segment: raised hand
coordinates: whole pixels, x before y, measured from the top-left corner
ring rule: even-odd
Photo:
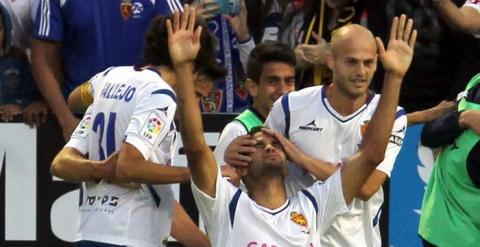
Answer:
[[[169,52],[173,65],[192,63],[196,57],[200,48],[200,37],[202,30],[201,26],[195,28],[195,11],[190,9],[189,5],[185,5],[183,14],[180,17],[180,13],[176,10],[173,16],[173,24],[171,20],[167,20],[166,25],[167,27]]]
[[[380,38],[376,37],[377,46],[380,60],[385,68],[386,73],[390,73],[398,76],[403,77],[407,71],[411,63],[413,56],[413,50],[417,35],[417,30],[412,30],[413,24],[413,20],[411,19],[406,20],[406,15],[401,15],[401,18],[395,17],[392,23],[388,46],[386,51]]]
[[[234,139],[225,150],[224,157],[225,162],[235,168],[243,167],[247,167],[250,162],[253,159],[249,156],[256,150],[253,146],[257,143],[250,135],[243,135]]]
[[[240,0],[240,11],[238,14],[231,16],[227,14],[223,14],[223,16],[229,23],[236,35],[238,40],[241,42],[243,42],[247,41],[250,37],[249,28],[248,30],[247,21],[247,10],[245,2],[245,0]]]

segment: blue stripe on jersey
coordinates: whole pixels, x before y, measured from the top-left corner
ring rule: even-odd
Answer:
[[[312,203],[314,207],[316,213],[318,214],[318,206],[314,197],[309,191],[305,190],[301,190],[305,195]]]
[[[406,113],[404,109],[402,108],[400,109],[396,112],[395,120],[396,119],[397,119],[402,116],[406,115]]]
[[[381,211],[382,211],[381,207],[376,214],[374,218],[372,223],[374,228],[375,227],[378,225]]]
[[[272,215],[275,215],[283,211],[288,208],[290,204],[290,200],[288,199],[286,200],[288,200],[284,207],[280,209],[275,212],[273,212],[267,211],[259,207],[258,208],[263,211]]]
[[[147,185],[147,187],[150,192],[151,193],[154,200],[156,206],[158,207],[161,201],[161,199],[157,193],[152,186],[153,185]]]
[[[171,97],[176,103],[176,96],[174,92],[170,90],[166,89],[160,89],[158,90],[157,90],[151,93],[152,95],[155,94],[164,94]]]
[[[288,140],[289,136],[290,122],[290,118],[289,101],[288,94],[285,94],[282,98],[281,100],[282,108],[284,112],[285,124],[285,128],[284,135]]]
[[[84,194],[83,190],[83,187],[84,183],[81,183],[79,189],[79,206],[80,208],[83,204],[83,192]]]
[[[236,209],[238,204],[238,201],[242,191],[240,190],[242,189],[238,189],[236,193],[234,195],[229,205],[229,209],[230,221],[232,228],[233,226]]]

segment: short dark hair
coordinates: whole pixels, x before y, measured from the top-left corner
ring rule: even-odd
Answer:
[[[294,67],[296,64],[296,59],[295,54],[292,48],[287,45],[280,42],[274,41],[265,41],[256,46],[251,52],[248,59],[247,66],[247,78],[248,78],[258,83],[263,69],[263,64],[271,62],[280,62],[288,64]]]
[[[143,63],[158,66],[166,66],[173,69],[172,61],[169,54],[168,43],[168,35],[166,25],[167,19],[173,19],[173,15],[171,16],[158,16],[153,19],[150,26],[145,35],[145,47],[143,53]],[[202,26],[203,28],[200,39],[201,47],[194,62],[194,71],[199,74],[215,81],[225,76],[226,72],[225,68],[220,65],[216,60],[217,50],[217,45],[215,37],[209,32],[203,21],[197,18],[195,23],[195,27]]]
[[[268,128],[262,125],[261,125],[259,126],[252,127],[248,133],[251,137],[252,136],[257,133],[262,131],[262,129],[266,128]]]

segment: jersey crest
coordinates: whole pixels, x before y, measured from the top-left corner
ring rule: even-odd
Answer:
[[[298,225],[304,227],[308,227],[308,222],[305,216],[302,214],[295,211],[293,211],[292,213],[291,211],[290,218],[291,220]]]
[[[201,100],[202,106],[205,112],[219,112],[221,108],[223,99],[223,90],[219,89],[213,91],[206,97],[205,97]]]
[[[129,19],[132,14],[133,10],[132,0],[122,0],[122,1],[120,5],[120,10],[122,18],[125,20]]]
[[[364,121],[362,125],[360,127],[360,132],[362,137],[364,136],[367,130],[369,122],[371,121],[367,120],[365,121]]]

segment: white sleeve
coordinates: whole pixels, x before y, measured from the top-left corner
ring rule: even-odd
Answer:
[[[397,110],[396,119],[393,126],[391,135],[387,146],[384,160],[378,165],[376,169],[385,173],[390,177],[395,161],[401,149],[406,132],[407,126],[407,119],[406,114],[402,107]]]
[[[214,151],[214,155],[218,165],[225,165],[224,156],[225,151],[228,146],[236,137],[247,134],[247,130],[245,128],[239,121],[233,120],[225,126],[225,127],[222,131],[218,142]]]
[[[341,174],[341,169],[338,169],[335,173],[328,178],[324,183],[320,182],[316,182],[311,186],[299,193],[303,193],[309,200],[313,200],[312,202],[317,212],[317,225],[318,227],[317,232],[318,230],[321,236],[325,230],[334,222],[337,216],[343,213],[348,212],[348,208],[344,198],[343,193]]]
[[[238,44],[238,48],[240,60],[241,63],[244,71],[246,72],[247,70],[247,66],[248,58],[251,52],[255,47],[255,44],[252,37],[249,37],[251,38],[247,41],[242,43],[239,42]]]
[[[215,197],[213,198],[201,191],[195,184],[192,179],[191,184],[192,192],[200,214],[202,218],[208,233],[210,239],[218,239],[218,236],[216,236],[220,231],[214,229],[219,229],[221,227],[229,227],[219,224],[222,222],[227,222],[229,215],[229,209],[228,205],[239,188],[235,187],[226,180],[222,178],[220,172],[220,168],[218,168],[216,178],[216,186]]]
[[[176,106],[175,100],[169,95],[175,95],[170,90],[171,94],[158,93],[149,91],[147,95],[143,95],[139,98],[140,102],[136,106],[129,123],[126,132],[126,142],[131,144],[141,152],[146,160],[148,160],[150,155],[154,153],[153,150],[164,138],[170,131],[173,125],[173,119],[175,114]]]
[[[92,112],[92,105],[90,105],[87,109],[83,117],[72,134],[69,141],[66,143],[65,147],[71,147],[76,149],[79,151],[85,156],[88,152],[88,134],[90,133],[93,121]]]
[[[283,97],[288,97],[285,95],[283,95],[274,103],[270,112],[265,122],[265,126],[269,128],[277,131],[283,134],[284,134],[285,128],[285,115],[283,110],[282,103],[281,101]]]

